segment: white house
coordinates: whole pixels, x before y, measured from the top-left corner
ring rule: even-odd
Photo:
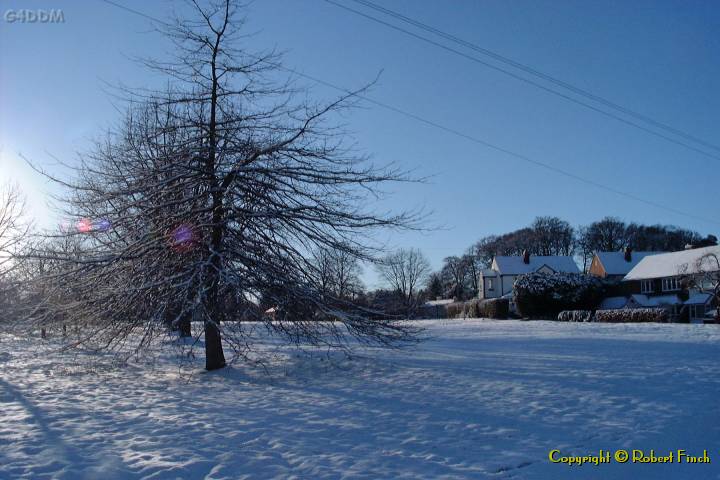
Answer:
[[[483,299],[496,298],[511,294],[514,283],[518,276],[529,273],[538,272],[550,274],[559,272],[570,273],[580,273],[579,268],[571,256],[533,256],[526,252],[521,256],[496,256],[493,260],[491,268],[481,270],[479,283],[479,297]]]
[[[717,270],[717,265],[708,255],[713,255],[720,258],[720,246],[710,246],[705,248],[687,249],[682,251],[666,253],[645,257],[624,277],[624,281],[639,281],[653,279],[663,279],[678,278],[684,276],[692,276]]]
[[[674,320],[685,315],[690,322],[699,322],[706,321],[713,316],[716,305],[716,298],[710,293],[714,288],[719,274],[717,262],[707,255],[720,256],[720,246],[709,247],[645,256],[623,279],[624,289],[627,293],[627,297],[611,297],[604,300],[600,308],[614,309],[619,308],[639,308],[656,307],[667,308]],[[687,285],[687,278],[695,279]]]

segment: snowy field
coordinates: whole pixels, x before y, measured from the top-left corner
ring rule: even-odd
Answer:
[[[288,349],[286,357],[271,364],[268,371],[238,366],[220,372],[178,376],[178,368],[160,363],[153,369],[137,365],[96,372],[80,366],[81,358],[67,358],[61,366],[61,354],[37,349],[25,340],[0,335],[0,479],[180,478],[185,479],[287,478],[308,479],[362,478],[373,479],[499,478],[542,479],[575,478],[663,478],[720,479],[720,328],[711,325],[601,324],[469,320],[425,321],[430,339],[411,351],[362,350],[363,355],[352,359],[297,355]],[[683,449],[693,453],[708,449],[711,465],[659,465],[619,464],[573,467],[548,462],[550,449],[581,455],[622,448],[664,451]]]

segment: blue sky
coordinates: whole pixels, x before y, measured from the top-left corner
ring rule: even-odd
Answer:
[[[578,226],[611,214],[629,221],[674,224],[706,233],[720,233],[717,184],[720,160],[708,158],[598,114],[484,67],[352,14],[320,0],[258,0],[249,5],[247,30],[257,34],[246,40],[249,51],[274,47],[285,51],[286,66],[344,87],[359,87],[384,72],[369,96],[532,158],[629,193],[716,221],[705,222],[655,208],[572,180],[369,104],[344,118],[361,148],[379,163],[392,162],[432,179],[427,184],[399,185],[385,205],[398,209],[422,206],[433,212],[432,222],[443,229],[387,237],[390,246],[418,246],[438,268],[444,256],[458,254],[482,236],[523,227],[539,215],[557,215]],[[553,1],[376,1],[383,5],[714,143],[720,143],[720,113],[720,5],[716,2],[611,1],[605,2]],[[92,138],[120,117],[103,82],[142,86],[158,81],[129,58],[140,55],[162,56],[168,47],[144,19],[97,0],[85,2],[5,1],[1,9],[63,9],[64,24],[0,23],[0,182],[16,180],[28,195],[31,212],[42,224],[57,222],[45,200],[51,187],[20,160],[21,153],[49,171],[62,173],[52,157],[70,161]],[[177,2],[116,1],[164,19]],[[330,99],[337,93],[307,81],[315,98]],[[374,287],[375,277],[369,273],[366,280]],[[337,1],[360,9],[348,0]]]

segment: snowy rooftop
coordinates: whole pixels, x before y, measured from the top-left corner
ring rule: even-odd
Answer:
[[[688,299],[685,302],[686,305],[702,305],[706,304],[711,300],[712,296],[711,294],[703,292],[697,292],[690,295]]]
[[[649,297],[643,294],[635,294],[630,297],[636,302],[636,303],[644,307],[659,307],[671,305],[680,305],[684,303],[677,295],[673,295],[653,296]]]
[[[425,302],[424,306],[436,306],[447,305],[454,302],[454,300],[452,299],[441,299],[439,300],[433,300]]]
[[[608,275],[627,275],[641,260],[647,256],[660,254],[664,252],[655,252],[631,251],[631,259],[629,262],[625,260],[625,252],[620,251],[618,252],[596,252],[596,255]]]
[[[648,279],[677,276],[680,275],[697,273],[708,269],[713,270],[717,270],[717,265],[714,259],[706,257],[709,254],[715,254],[720,260],[720,246],[713,246],[701,248],[647,256],[640,261],[625,277],[623,281]],[[697,264],[704,257],[704,261],[702,265]]]
[[[630,297],[618,296],[604,298],[600,304],[599,309],[606,310],[622,309],[628,306],[632,307],[634,304],[643,307],[659,307],[673,305],[705,305],[711,300],[712,294],[695,290],[691,290],[688,300],[684,301],[676,294],[656,296],[648,296],[644,294],[634,294]]]
[[[501,275],[516,275],[534,272],[546,266],[556,272],[575,273],[580,273],[578,266],[570,256],[534,256],[530,255],[528,264],[524,263],[522,256],[496,256],[493,265]]]
[[[614,297],[608,297],[603,299],[598,309],[606,310],[623,309],[627,304],[628,298],[621,296]]]

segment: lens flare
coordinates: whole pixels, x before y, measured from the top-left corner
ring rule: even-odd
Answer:
[[[76,225],[77,230],[81,233],[88,233],[92,228],[92,222],[88,219],[83,219],[79,220]]]
[[[105,232],[111,229],[112,225],[109,219],[103,218],[92,220],[88,218],[82,218],[77,221],[71,223],[70,221],[62,221],[59,225],[59,229],[61,233],[76,233]]]
[[[177,251],[182,252],[190,250],[194,246],[195,240],[195,235],[193,227],[187,224],[182,224],[177,227],[170,233],[170,237],[169,239],[171,248]]]
[[[111,227],[111,222],[107,219],[102,219],[96,220],[93,224],[93,228],[97,231],[104,232],[108,231]]]

